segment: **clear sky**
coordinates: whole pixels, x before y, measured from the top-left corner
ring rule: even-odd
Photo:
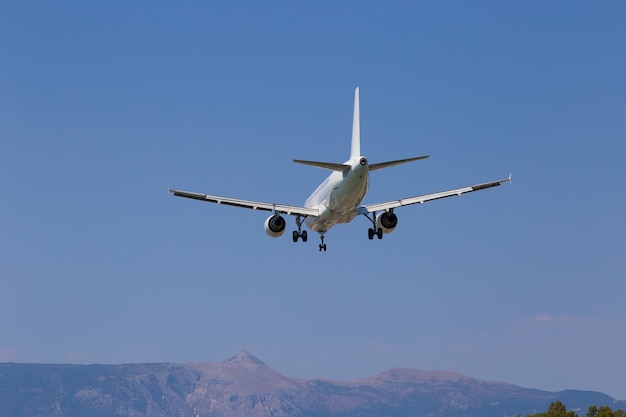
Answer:
[[[351,380],[395,367],[458,371],[473,377],[550,390],[593,389],[626,400],[626,174],[626,3],[622,1],[428,2],[194,2],[1,2],[0,18],[0,361],[93,363],[222,361],[246,349],[286,376]],[[292,219],[284,237],[272,240],[262,230],[268,214],[172,197],[167,187],[299,206],[328,173],[290,162],[294,158],[342,162],[349,156],[353,90],[360,85],[362,152],[373,162],[429,154],[430,159],[373,173],[367,204],[514,176],[512,185],[398,210],[399,227],[381,241],[367,239],[368,220],[360,217],[327,233],[328,253],[318,253],[316,235],[306,244],[291,242]]]

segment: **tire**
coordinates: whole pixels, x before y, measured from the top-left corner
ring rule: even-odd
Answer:
[[[308,234],[306,230],[304,232],[303,230],[301,234],[302,240],[303,242],[307,242],[308,238]]]

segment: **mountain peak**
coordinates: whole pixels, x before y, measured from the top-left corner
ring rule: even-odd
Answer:
[[[246,351],[243,351],[224,362],[228,363],[243,364],[265,365],[265,363],[258,358],[252,354]]]

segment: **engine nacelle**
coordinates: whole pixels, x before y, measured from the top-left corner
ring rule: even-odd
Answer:
[[[275,238],[280,237],[284,233],[286,226],[286,222],[284,218],[278,214],[274,214],[266,219],[264,225],[265,231],[268,236]]]
[[[385,233],[389,233],[393,231],[397,225],[398,219],[393,211],[387,211],[382,213],[381,213],[376,216],[376,227],[381,230]]]

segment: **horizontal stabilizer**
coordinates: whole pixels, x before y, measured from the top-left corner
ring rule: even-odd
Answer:
[[[397,165],[415,161],[425,159],[429,157],[427,154],[426,156],[422,156],[404,159],[392,161],[384,162],[380,163],[370,164],[369,169],[371,171]]]
[[[326,162],[322,162],[303,160],[295,160],[294,158],[293,162],[301,164],[308,165],[340,172],[344,172],[352,168],[350,165],[334,163]]]

